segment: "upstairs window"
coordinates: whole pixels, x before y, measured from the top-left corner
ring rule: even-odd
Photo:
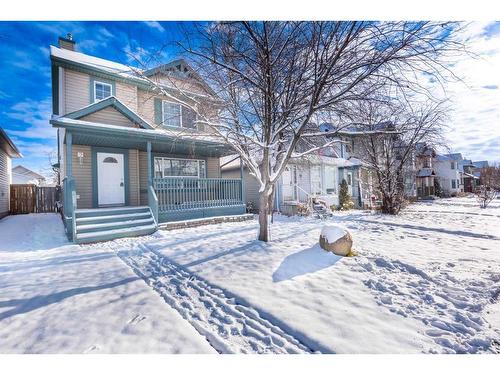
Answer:
[[[106,98],[111,96],[112,94],[112,85],[107,83],[96,81],[94,81],[94,101],[98,101]]]
[[[451,164],[451,169],[454,170],[455,168],[455,162],[452,161]]]
[[[166,101],[162,101],[162,124],[165,126],[194,129],[195,127],[196,113],[189,108],[181,105],[182,104]]]

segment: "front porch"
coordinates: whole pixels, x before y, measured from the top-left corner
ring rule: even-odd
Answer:
[[[65,164],[63,184],[63,215],[68,237],[78,240],[78,216],[86,210],[96,216],[109,216],[109,209],[147,208],[151,213],[155,227],[160,223],[217,216],[245,214],[246,210],[243,197],[242,179],[220,179],[219,157],[231,152],[225,145],[204,139],[174,137],[163,134],[159,131],[109,126],[102,127],[96,124],[76,120],[61,122],[53,121],[54,126],[64,128],[63,149]],[[112,182],[114,187],[123,198],[119,203],[104,201],[112,205],[103,204],[102,192]],[[123,220],[109,220],[118,223],[119,227],[97,220],[91,223],[113,231],[123,231],[127,223]],[[110,177],[110,166],[124,171]],[[128,224],[131,231],[142,225],[130,221]],[[107,170],[102,169],[105,161],[111,162]],[[188,176],[172,176],[168,174],[181,174],[181,172]]]

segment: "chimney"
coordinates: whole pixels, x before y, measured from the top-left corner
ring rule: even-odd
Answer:
[[[59,37],[59,48],[75,51],[75,44],[76,44],[71,33],[68,33],[66,37]]]

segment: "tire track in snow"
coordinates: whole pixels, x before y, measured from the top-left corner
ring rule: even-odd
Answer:
[[[140,243],[137,250],[125,251],[118,251],[118,256],[139,276],[158,293],[162,296],[167,303],[176,310],[198,330],[219,353],[279,353],[288,354],[313,353],[311,349],[270,321],[261,317],[256,310],[237,301],[233,298],[226,295],[225,291],[212,285],[174,263],[159,253]]]

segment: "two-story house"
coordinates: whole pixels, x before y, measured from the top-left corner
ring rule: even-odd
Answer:
[[[417,198],[423,198],[430,197],[435,195],[435,182],[436,174],[433,167],[433,160],[436,154],[433,148],[428,146],[424,143],[418,143],[416,146],[416,178]]]
[[[63,183],[63,216],[68,236],[77,242],[89,242],[125,236],[152,233],[161,222],[244,213],[241,178],[221,179],[219,158],[231,152],[230,148],[213,136],[190,108],[180,103],[194,97],[209,110],[216,107],[217,97],[208,86],[185,61],[179,60],[148,70],[133,69],[126,65],[76,52],[76,42],[70,36],[59,39],[59,47],[50,46],[52,81],[53,116],[50,122],[57,130],[60,171]],[[168,96],[162,94],[158,87],[162,88]]]
[[[461,153],[451,153],[453,154],[436,155],[433,161],[434,168],[443,196],[453,196],[463,191],[462,178],[462,173],[460,169],[460,163],[462,162],[463,158]]]

